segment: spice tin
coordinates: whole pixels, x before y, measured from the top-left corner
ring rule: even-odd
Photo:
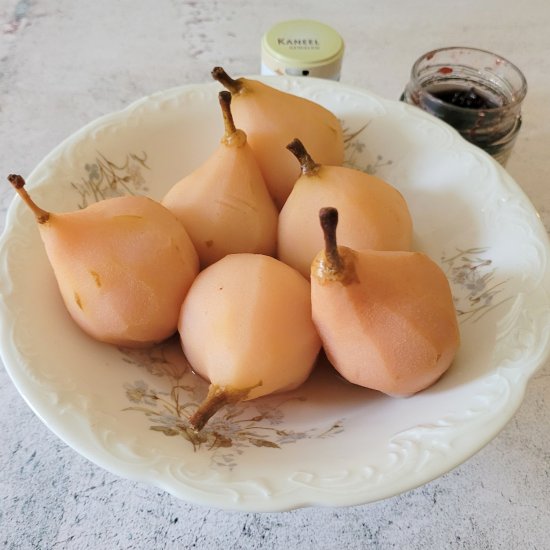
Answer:
[[[329,26],[313,20],[291,20],[278,23],[264,34],[261,47],[262,55],[261,73],[265,75],[277,75],[310,76],[335,80],[339,80],[344,50],[344,42],[339,33]]]

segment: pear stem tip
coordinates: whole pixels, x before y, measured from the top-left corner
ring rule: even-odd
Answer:
[[[338,223],[338,210],[333,207],[325,207],[320,209],[319,214],[320,224],[323,231],[325,243],[325,256],[331,270],[338,272],[342,271],[344,267],[342,258],[338,250],[336,231]]]
[[[211,74],[213,79],[221,83],[230,93],[235,94],[240,92],[243,86],[241,79],[236,80],[230,77],[222,67],[217,66],[212,69]]]
[[[23,188],[25,184],[25,181],[23,177],[19,175],[15,174],[9,174],[7,178],[14,187],[17,190]]]
[[[230,106],[232,97],[230,92],[224,90],[219,92],[218,97],[220,106],[221,106],[224,121],[225,133],[225,139],[227,139],[234,135],[237,130],[235,125]]]
[[[220,102],[220,104],[229,106],[231,103],[231,97],[232,97],[230,92],[226,90],[223,90],[218,93],[218,97]]]
[[[302,174],[307,176],[310,175],[314,175],[318,173],[320,165],[315,162],[310,155],[301,141],[297,138],[295,138],[285,147],[296,157],[300,164]]]
[[[26,182],[22,176],[15,174],[10,174],[7,178],[22,199],[32,211],[35,216],[37,222],[40,224],[46,223],[50,217],[50,213],[44,210],[34,203],[24,187]]]

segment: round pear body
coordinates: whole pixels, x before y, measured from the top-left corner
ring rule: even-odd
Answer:
[[[312,265],[311,276],[313,319],[321,337],[328,358],[341,375],[350,382],[394,396],[408,396],[426,388],[438,380],[451,364],[459,346],[460,337],[453,300],[447,278],[439,266],[423,253],[396,251],[354,251],[344,247],[338,247],[340,255],[344,260],[346,277],[342,279],[326,268],[327,261],[325,251],[319,253]]]
[[[311,318],[310,285],[301,275],[288,266],[271,257],[257,254],[232,254],[202,271],[194,282],[182,306],[179,327],[183,351],[195,371],[213,385],[232,390],[247,390],[245,400],[273,393],[294,389],[303,383],[311,373],[321,345],[320,340]]]
[[[250,146],[257,158],[268,188],[279,210],[281,209],[291,191],[300,171],[295,159],[286,149],[286,145],[297,135],[306,143],[311,154],[321,163],[332,165],[341,165],[344,160],[344,145],[343,132],[340,122],[334,114],[319,104],[307,99],[277,89],[256,80],[243,78],[234,80],[229,77],[219,68],[215,68],[212,75],[231,91],[233,98],[232,108],[235,119],[240,127],[246,132]]]
[[[405,199],[396,188],[379,178],[351,168],[336,166],[317,165],[313,173],[303,173],[297,181],[279,216],[277,257],[309,278],[311,264],[316,255],[323,246],[323,235],[319,228],[318,214],[320,209],[327,206],[335,207],[340,213],[341,220],[338,229],[338,239],[340,244],[358,250],[366,249],[381,250],[410,250],[412,241],[413,227],[411,216]]]
[[[229,254],[245,252],[274,255],[276,251],[278,212],[268,191],[257,161],[248,143],[246,134],[234,126],[229,107],[231,96],[228,92],[223,92],[225,100],[221,100],[226,126],[226,133],[217,149],[204,163],[173,186],[161,202],[183,223],[198,253],[202,269]]]
[[[104,200],[77,211],[50,215],[47,221],[39,224],[40,232],[64,302],[71,316],[83,331],[99,341],[126,347],[143,347],[163,340],[176,332],[179,312],[182,302],[198,271],[198,256],[182,224],[161,204],[148,198],[139,196],[125,196]]]
[[[251,149],[245,141],[241,146],[229,146],[222,144],[205,163],[174,185],[164,198],[162,202],[184,225],[199,255],[201,266],[205,267],[232,253],[247,252],[274,255],[276,251],[277,225],[277,212]]]

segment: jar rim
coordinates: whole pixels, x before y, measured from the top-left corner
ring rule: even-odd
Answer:
[[[503,56],[487,50],[465,46],[452,46],[434,49],[424,54],[416,60],[411,69],[411,78],[414,80],[419,73],[419,68],[424,61],[429,61],[438,54],[444,52],[462,51],[466,53],[477,53],[487,55],[495,59],[498,65],[506,65],[519,78],[519,85],[514,87],[514,92],[510,101],[503,105],[499,106],[483,108],[484,111],[493,112],[504,111],[515,107],[523,101],[527,93],[527,82],[525,76],[518,66],[513,63]],[[427,90],[423,90],[422,92],[429,95],[432,100],[447,108],[456,110],[456,112],[462,112],[471,111],[471,108],[454,105],[446,102],[432,94]],[[469,67],[480,72],[476,67],[469,66]],[[457,64],[457,66],[467,66]],[[451,65],[450,63],[445,65]]]

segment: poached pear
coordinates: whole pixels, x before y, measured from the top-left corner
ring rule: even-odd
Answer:
[[[223,91],[218,95],[225,126],[225,133],[216,151],[200,166],[173,186],[161,201],[184,225],[199,255],[200,263],[203,268],[231,253],[247,252],[274,255],[276,250],[278,212],[268,191],[257,161],[248,143],[245,132],[235,127],[231,111],[231,93]]]
[[[319,252],[311,266],[311,283],[313,319],[321,337],[324,349],[329,360],[342,376],[350,382],[394,396],[408,396],[426,388],[435,382],[450,366],[458,349],[460,338],[457,319],[449,283],[442,269],[425,254],[419,252],[356,250],[336,244],[338,212],[335,208],[322,208],[319,215],[325,239],[325,248]]]
[[[308,378],[321,347],[321,343],[311,317],[310,284],[295,270],[272,257],[256,254],[243,253],[229,255],[202,271],[194,281],[182,306],[179,325],[182,348],[193,369],[210,383],[208,396],[189,420],[196,430],[201,430],[211,416],[224,405],[296,388]]]
[[[162,341],[176,332],[179,313],[184,298],[199,269],[198,256],[183,226],[176,217],[158,202],[142,196],[125,196],[107,199],[93,204],[81,210],[63,213],[50,213],[37,206],[24,188],[25,182],[21,176],[11,174],[8,179],[34,213],[42,239],[65,305],[70,315],[81,329],[96,340],[124,347],[141,347]]]
[[[305,277],[309,277],[311,263],[323,244],[323,237],[319,230],[318,213],[321,208],[328,204],[336,208],[340,213],[342,221],[339,231],[339,241],[344,245],[356,249],[393,250],[411,250],[413,226],[407,203],[402,195],[396,188],[380,178],[352,168],[319,164],[312,157],[299,139],[294,139],[287,147],[299,161],[301,173],[279,216],[277,257],[302,273]]]
[[[316,102],[276,89],[257,80],[244,78],[233,79],[220,67],[215,67],[212,71],[213,78],[221,83],[233,96],[233,113],[241,128],[247,133],[250,146],[256,156],[270,192],[280,211],[299,175],[299,168],[285,147],[297,134],[307,142],[312,154],[322,163],[333,165],[342,165],[344,158],[344,143],[343,132],[340,122],[334,114]]]

